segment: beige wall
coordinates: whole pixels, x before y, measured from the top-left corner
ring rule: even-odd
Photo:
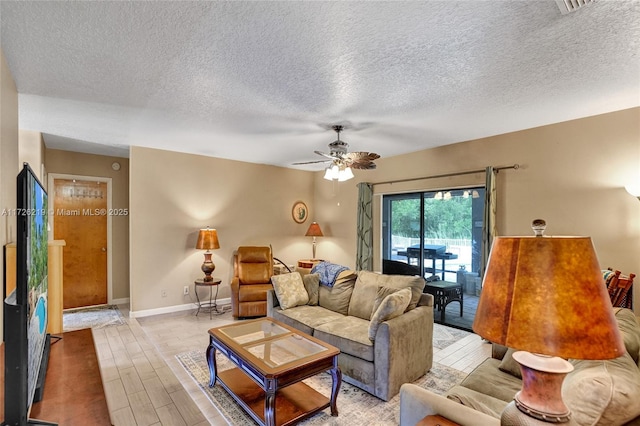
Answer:
[[[0,210],[16,208],[16,177],[19,171],[18,166],[18,93],[12,76],[5,59],[3,52],[0,48]],[[16,222],[15,215],[6,215],[0,215],[0,245],[4,247],[7,242],[15,242],[16,234]],[[4,309],[0,315],[0,335],[3,341],[3,321]],[[4,265],[0,262],[0,277],[4,277]]]
[[[45,148],[41,132],[19,129],[19,140],[18,167],[21,169],[24,162],[27,162],[45,188],[47,188],[46,176],[43,175],[43,166],[45,163]]]
[[[201,276],[202,253],[194,249],[198,228],[208,225],[218,228],[221,249],[214,251],[215,275],[223,279],[220,298],[229,297],[228,283],[232,273],[232,252],[238,245],[272,243],[275,255],[289,263],[310,256],[310,241],[304,235],[309,222],[299,226],[291,220],[290,208],[297,199],[307,202],[312,220],[319,221],[325,236],[318,238],[317,256],[354,268],[356,247],[355,242],[357,183],[361,181],[378,182],[481,169],[488,165],[499,166],[520,164],[519,170],[503,170],[498,175],[498,234],[503,235],[531,235],[530,222],[539,217],[548,220],[548,235],[591,235],[603,268],[609,266],[627,273],[640,273],[640,202],[624,190],[625,185],[640,178],[640,107],[628,110],[377,160],[378,169],[370,171],[355,171],[356,179],[341,183],[325,181],[321,172],[311,173],[281,168],[143,148],[131,148],[131,237],[131,308],[134,312],[188,303],[192,299],[182,296],[182,287]],[[380,252],[380,194],[484,184],[484,173],[460,177],[423,180],[399,184],[375,185],[375,229],[376,253]],[[640,291],[635,291],[634,306],[640,311]],[[373,266],[379,270],[379,256]],[[162,290],[167,291],[167,297],[161,297]]]
[[[340,184],[329,182],[316,175],[314,204],[319,206],[317,219],[329,233],[320,243],[319,250],[328,250],[333,261],[351,266],[355,265],[355,242],[357,183],[361,181],[378,182],[480,169],[488,165],[503,166],[520,163],[520,170],[506,170],[498,173],[498,231],[500,235],[531,235],[530,224],[534,218],[545,218],[548,224],[547,234],[564,235],[587,235],[592,237],[602,268],[610,267],[640,276],[640,202],[624,190],[624,185],[640,181],[640,107],[613,113],[526,130],[378,160],[376,171],[355,171],[356,179]],[[417,181],[411,183],[374,186],[377,194],[410,190],[443,188],[483,182],[483,174],[464,177]],[[380,253],[380,197],[376,196],[375,209],[375,232],[376,252]],[[640,286],[636,286],[634,301],[635,313],[640,312]],[[379,269],[379,257],[374,268]]]
[[[112,209],[129,209],[129,159],[125,158],[97,155],[50,149],[46,149],[45,158],[45,164],[46,172],[49,173],[112,178]],[[112,291],[114,299],[125,299],[129,297],[129,218],[125,216],[111,216],[112,224],[112,248],[111,252],[112,260]],[[112,169],[112,162],[118,162],[121,166],[120,170],[116,171]]]
[[[213,275],[222,279],[219,298],[230,297],[229,282],[233,273],[232,255],[235,249],[242,245],[272,245],[275,256],[288,263],[293,263],[298,259],[312,256],[310,238],[304,236],[310,222],[296,225],[291,216],[292,205],[299,200],[306,201],[310,211],[310,221],[314,218],[313,173],[283,168],[145,148],[132,147],[131,152],[130,200],[131,312],[135,312],[184,304],[193,301],[193,281],[202,276],[203,252],[195,249],[198,229],[208,226],[217,229],[221,248],[213,252],[212,260],[216,266]],[[183,296],[183,288],[190,285],[190,296]],[[162,291],[168,292],[166,297],[161,296]]]

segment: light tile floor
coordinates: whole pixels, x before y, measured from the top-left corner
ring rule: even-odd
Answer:
[[[129,318],[128,306],[118,306],[127,320],[125,325],[93,330],[93,334],[112,423],[117,426],[176,425],[223,425],[228,424],[176,359],[174,355],[191,350],[205,350],[208,344],[208,329],[235,321],[229,312],[212,318],[205,312],[195,317],[195,310],[140,318]],[[492,349],[476,335],[471,335],[442,350],[434,349],[434,361],[468,373],[490,355]]]

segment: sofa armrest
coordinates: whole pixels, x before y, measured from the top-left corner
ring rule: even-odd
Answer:
[[[431,294],[426,293],[422,293],[417,305],[418,306],[428,306],[433,307],[434,305],[434,296]]]
[[[280,306],[279,301],[275,293],[275,290],[272,289],[267,291],[267,316],[269,317],[273,317],[272,313],[273,309],[279,306]]]
[[[232,278],[230,283],[232,311],[232,315],[237,318],[239,315],[239,285],[240,287],[239,277],[236,276]]]
[[[402,384],[400,391],[400,426],[413,426],[423,418],[428,415],[440,415],[452,421],[464,426],[482,425],[485,426],[496,426],[500,425],[500,420],[477,411],[429,391],[416,385],[410,383]]]
[[[419,306],[414,309],[404,313],[399,316],[381,323],[377,331],[374,344],[375,384],[375,395],[382,399],[388,400],[399,392],[400,387],[403,383],[412,382],[429,371],[433,362],[433,306]]]

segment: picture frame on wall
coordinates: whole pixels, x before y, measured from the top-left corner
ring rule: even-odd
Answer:
[[[300,224],[306,222],[308,215],[308,208],[305,203],[301,201],[298,201],[294,203],[292,210],[292,217],[295,222]]]

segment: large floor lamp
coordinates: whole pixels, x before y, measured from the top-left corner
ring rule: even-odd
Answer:
[[[571,424],[571,411],[562,401],[561,388],[565,376],[574,369],[566,359],[612,359],[623,355],[625,350],[590,237],[547,237],[542,234],[546,225],[542,220],[535,220],[533,226],[536,237],[499,237],[494,240],[483,282],[482,291],[472,329],[485,339],[517,350],[512,357],[520,364],[523,379],[522,388],[502,414],[501,425],[537,425],[550,423]]]

